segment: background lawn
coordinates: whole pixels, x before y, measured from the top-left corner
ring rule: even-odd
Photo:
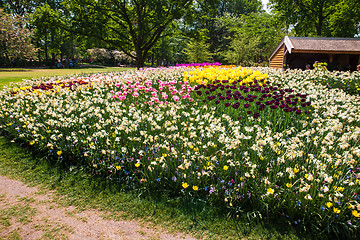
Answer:
[[[136,68],[131,68],[109,67],[97,67],[93,68],[84,68],[62,69],[36,69],[14,68],[0,68],[0,90],[6,85],[10,84],[12,82],[18,82],[24,79],[31,79],[37,77],[42,77],[61,76],[79,74],[93,73],[102,72],[110,72],[131,70]]]

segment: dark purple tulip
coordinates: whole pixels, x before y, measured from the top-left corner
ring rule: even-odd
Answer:
[[[220,100],[216,100],[215,103],[215,104],[219,104],[220,102]]]
[[[205,91],[205,94],[210,94],[210,92],[209,91]]]
[[[262,102],[258,101],[257,100],[256,105],[260,105],[261,103]]]
[[[236,109],[239,108],[240,104],[241,103],[236,102],[238,103],[233,104],[232,107]]]
[[[299,115],[303,112],[302,111],[298,109],[298,110],[295,111],[296,114]]]
[[[248,116],[249,115],[252,114],[252,111],[247,111]]]
[[[196,90],[196,94],[199,94],[197,95],[202,96],[202,91],[198,90],[197,92]]]
[[[248,104],[244,104],[245,109],[246,108],[248,108],[252,105]]]
[[[225,103],[225,107],[228,107],[232,104],[229,103]]]
[[[278,105],[271,105],[270,108],[273,109],[277,109],[278,107]]]

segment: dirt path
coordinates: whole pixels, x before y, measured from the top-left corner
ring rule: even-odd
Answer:
[[[104,213],[93,210],[79,211],[74,206],[66,207],[60,206],[54,202],[53,197],[51,193],[43,194],[35,187],[28,187],[19,181],[0,176],[0,239],[63,239],[78,240],[107,239],[135,240],[142,239],[162,239],[171,240],[184,239],[189,240],[195,238],[181,234],[175,235],[167,233],[164,229],[151,227],[148,224],[135,221],[120,221],[108,220],[101,217]]]

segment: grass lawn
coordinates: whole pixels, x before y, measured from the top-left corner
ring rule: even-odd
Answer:
[[[9,84],[12,82],[18,82],[24,79],[30,79],[38,77],[64,76],[66,75],[81,74],[104,72],[124,71],[126,70],[135,69],[133,68],[106,67],[102,68],[84,68],[62,69],[36,69],[14,68],[0,68],[0,90],[4,86]]]

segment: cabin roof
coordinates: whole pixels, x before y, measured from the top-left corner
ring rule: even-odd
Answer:
[[[348,53],[354,52],[355,53],[360,53],[360,38],[336,38],[314,37],[291,37],[285,36],[282,40],[278,45],[271,55],[270,60],[273,56],[284,43],[287,51],[291,54],[293,52],[301,52],[305,53],[308,52],[310,53],[323,52],[332,53],[330,52],[339,53],[343,52]]]

